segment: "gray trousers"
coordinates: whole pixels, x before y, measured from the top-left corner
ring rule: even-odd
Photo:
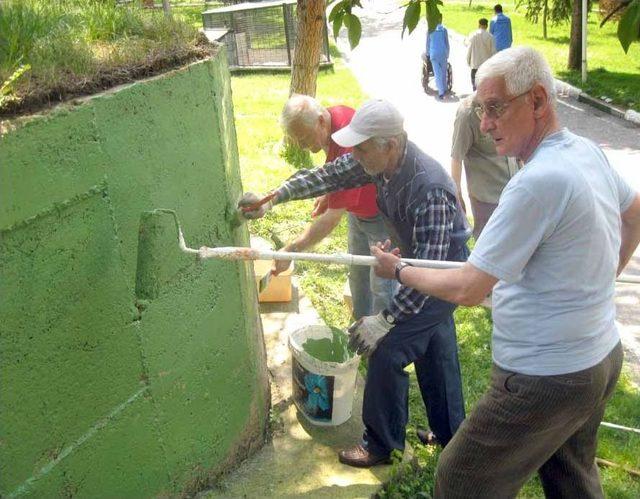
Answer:
[[[471,208],[473,219],[473,237],[477,240],[493,212],[496,208],[497,204],[483,202],[476,199],[470,195]]]
[[[351,292],[353,307],[353,314],[356,319],[370,315],[374,315],[388,307],[394,293],[397,288],[396,280],[384,279],[376,276],[373,267],[355,265],[350,267],[348,278]],[[348,249],[351,254],[368,256],[371,254],[370,247],[389,238],[387,229],[382,218],[379,214],[372,218],[361,218],[349,213],[348,218]]]
[[[559,498],[604,498],[595,458],[598,426],[602,420],[606,404],[613,392],[621,370],[623,356],[622,347],[619,342],[603,361],[591,368],[571,374],[552,376],[529,376],[503,370],[494,365],[490,387],[442,453],[437,466],[434,498],[514,498],[528,478],[537,471],[540,476],[546,497]]]

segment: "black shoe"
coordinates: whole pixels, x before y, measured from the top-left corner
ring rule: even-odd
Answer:
[[[434,433],[430,431],[418,429],[416,432],[417,435],[422,444],[430,446],[436,446],[441,444],[437,439]]]
[[[389,464],[391,461],[389,455],[376,455],[367,450],[363,445],[359,444],[343,450],[339,452],[339,461],[344,464],[355,467],[366,468],[380,464]]]

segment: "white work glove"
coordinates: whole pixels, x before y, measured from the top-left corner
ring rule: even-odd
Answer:
[[[360,355],[367,356],[371,354],[382,340],[387,333],[392,329],[393,325],[388,323],[385,319],[381,312],[374,316],[367,316],[363,317],[351,325],[347,331],[349,335],[349,347],[352,351],[356,351]]]
[[[250,211],[245,211],[243,208],[249,207],[260,202],[264,197],[260,197],[253,193],[247,192],[242,197],[238,203],[238,208],[240,215],[246,219],[258,219],[263,217],[273,206],[273,200],[270,200]]]

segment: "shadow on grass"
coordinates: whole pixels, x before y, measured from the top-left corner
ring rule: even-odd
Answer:
[[[530,37],[530,38],[543,42],[558,43],[556,44],[568,45],[570,40],[570,36],[549,36],[545,39],[543,35],[535,35]]]
[[[580,71],[558,71],[557,76],[561,79],[570,83],[580,88],[591,96],[598,98],[605,96],[611,98],[614,103],[626,109],[630,107],[636,110],[640,110],[640,79],[637,74],[630,73],[631,71],[640,69],[640,66],[637,69],[629,68],[629,72],[615,71],[609,71],[603,68],[596,68],[589,70],[588,75],[587,82],[582,83]]]

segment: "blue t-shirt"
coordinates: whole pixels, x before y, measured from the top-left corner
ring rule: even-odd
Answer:
[[[493,330],[492,349],[494,362],[503,369],[529,375],[551,375],[575,372],[597,365],[620,340],[615,323],[614,289],[621,241],[621,215],[632,203],[635,193],[609,164],[603,152],[592,142],[563,129],[545,138],[523,169],[512,178],[503,192],[499,204],[482,233],[469,259],[474,266],[499,279],[493,291]]]
[[[496,51],[500,51],[512,46],[512,31],[510,18],[502,13],[495,15],[491,21],[489,31],[494,37]]]

